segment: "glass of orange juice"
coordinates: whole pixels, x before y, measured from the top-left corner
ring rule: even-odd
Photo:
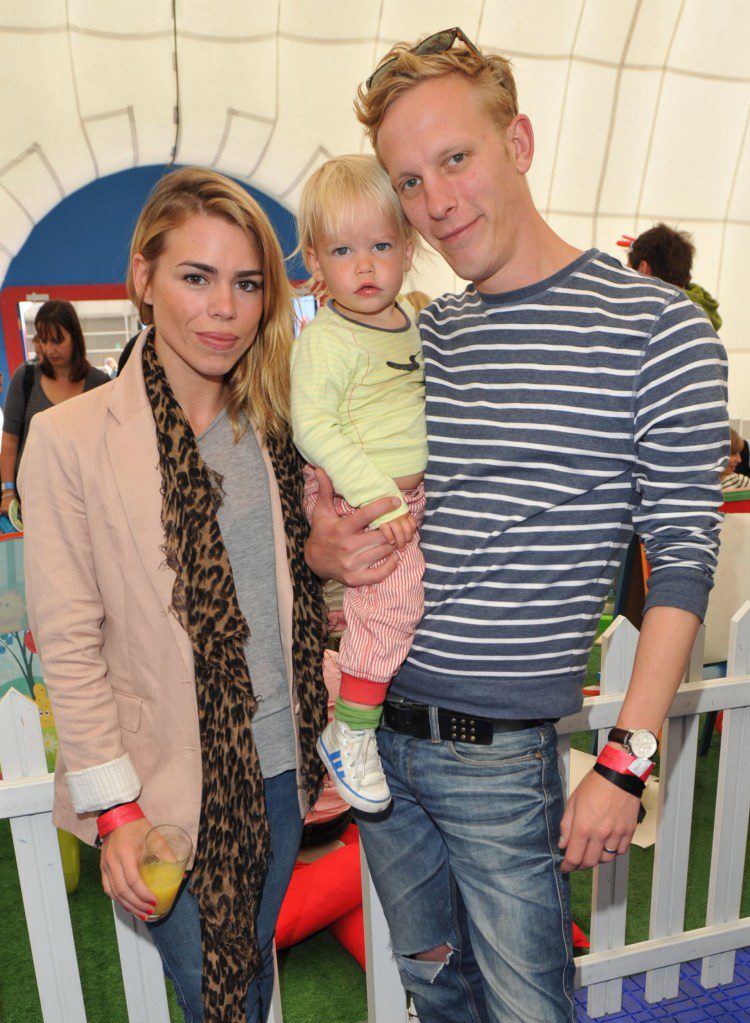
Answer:
[[[184,876],[187,865],[192,854],[192,842],[186,832],[177,826],[169,825],[159,825],[154,827],[147,833],[141,855],[139,870],[142,878],[157,900],[149,921],[158,920],[169,913]]]

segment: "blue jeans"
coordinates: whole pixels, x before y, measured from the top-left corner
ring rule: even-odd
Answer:
[[[574,967],[567,880],[560,871],[561,855],[557,846],[563,799],[554,726],[548,725],[495,735],[492,746],[478,746],[435,739],[416,739],[381,727],[378,734],[379,752],[394,801],[392,816],[381,822],[360,823],[361,836],[371,873],[388,921],[394,953],[404,987],[413,997],[421,1023],[570,1023],[576,1019],[573,998]],[[446,962],[419,961],[413,955],[446,945],[451,949]]]
[[[262,956],[261,970],[249,985],[246,1004],[247,1023],[264,1023],[270,1010],[274,979],[273,954],[273,941],[278,913],[291,876],[299,847],[303,826],[297,794],[296,773],[288,771],[265,781],[264,788],[271,843],[269,865],[257,918],[257,934]],[[148,925],[152,937],[162,957],[165,973],[173,983],[178,1001],[184,1013],[186,1023],[202,1023],[204,1017],[201,996],[202,964],[200,920],[197,902],[184,885],[171,912],[164,920]]]

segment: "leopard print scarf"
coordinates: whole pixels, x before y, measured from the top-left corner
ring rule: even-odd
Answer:
[[[190,888],[199,905],[202,933],[204,1015],[206,1023],[245,1023],[245,1000],[249,983],[261,965],[255,922],[269,858],[269,831],[265,810],[263,781],[251,725],[256,705],[244,650],[249,630],[238,604],[232,572],[216,515],[221,502],[221,479],[203,463],[193,432],[173,395],[153,343],[153,330],[143,349],[143,375],[155,421],[162,483],[162,516],[166,562],[176,573],[171,608],[189,635],[194,655],[203,775],[201,822]],[[300,459],[288,435],[267,440],[279,488],[290,570],[294,585],[293,630],[293,669],[299,713],[301,780],[311,804],[318,796],[323,770],[313,747],[325,723],[327,698],[322,680],[323,608],[319,585],[303,559],[307,529],[302,510]]]

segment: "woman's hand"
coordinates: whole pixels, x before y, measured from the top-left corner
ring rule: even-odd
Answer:
[[[103,839],[101,854],[101,864],[102,882],[105,893],[129,912],[144,920],[151,914],[156,903],[154,895],[142,879],[139,872],[139,862],[145,839],[152,826],[147,819],[143,818],[122,825],[111,832]]]
[[[8,515],[11,503],[18,496],[14,490],[2,490],[2,498],[0,501],[0,514]]]
[[[377,583],[388,576],[398,565],[398,555],[379,529],[367,530],[368,526],[379,517],[394,509],[398,503],[397,498],[389,496],[380,498],[346,517],[339,517],[334,510],[332,484],[323,470],[316,469],[319,487],[319,494],[311,524],[311,532],[306,545],[306,559],[310,569],[323,579],[334,578],[348,586],[359,586]]]

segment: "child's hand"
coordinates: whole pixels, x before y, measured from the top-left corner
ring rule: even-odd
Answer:
[[[389,543],[401,549],[411,540],[416,530],[416,523],[412,515],[408,512],[386,523],[382,524],[379,528]]]

